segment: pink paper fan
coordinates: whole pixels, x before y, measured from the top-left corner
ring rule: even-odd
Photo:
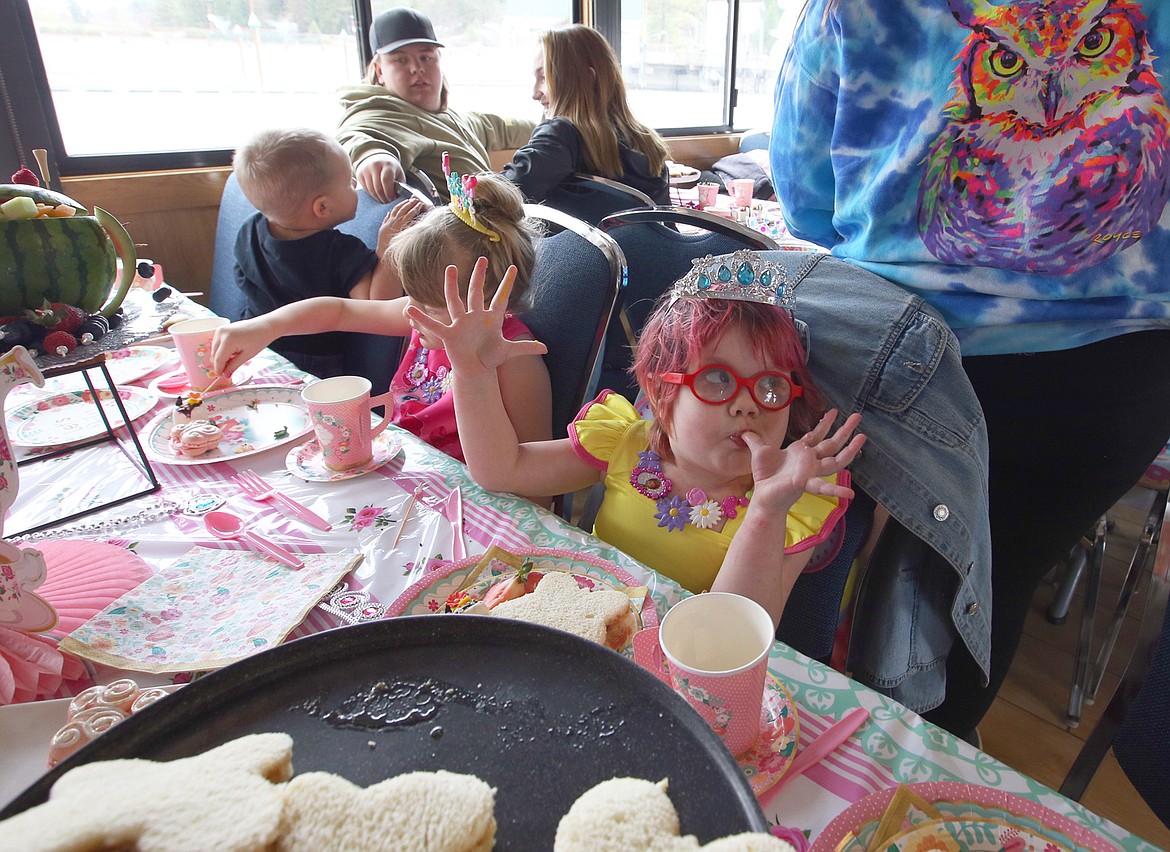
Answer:
[[[128,549],[110,544],[78,540],[44,541],[33,546],[43,553],[47,567],[47,577],[36,592],[56,609],[59,621],[49,635],[67,636],[115,600],[147,579],[153,572],[143,559]]]
[[[33,701],[54,697],[64,683],[80,683],[87,675],[84,667],[78,659],[57,649],[56,642],[41,635],[0,627],[0,705]]]

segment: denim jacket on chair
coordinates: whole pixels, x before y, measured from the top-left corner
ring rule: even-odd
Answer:
[[[795,293],[797,320],[807,324],[809,367],[818,386],[843,416],[858,410],[868,442],[850,468],[855,484],[886,508],[891,516],[943,557],[953,571],[939,577],[940,559],[915,567],[901,566],[901,576],[883,579],[882,588],[891,590],[883,606],[856,612],[848,660],[853,677],[921,713],[940,704],[945,692],[945,661],[957,634],[986,674],[990,663],[991,547],[987,505],[988,440],[982,410],[962,367],[958,342],[941,317],[920,298],[878,276],[833,257],[816,252],[777,251],[760,254],[783,268]],[[871,564],[868,572],[883,571],[883,565]]]

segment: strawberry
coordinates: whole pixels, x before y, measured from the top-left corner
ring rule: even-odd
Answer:
[[[483,603],[490,609],[507,600],[518,598],[534,590],[543,576],[542,572],[533,571],[534,566],[531,561],[525,560],[515,576],[509,579],[497,583],[490,588],[483,598]]]
[[[60,330],[53,330],[46,335],[43,344],[44,350],[48,353],[64,356],[74,349],[78,344],[76,338],[70,333]]]
[[[22,165],[11,177],[12,184],[21,184],[35,187],[39,186],[39,182],[35,174],[29,169]]]
[[[70,305],[59,303],[51,303],[50,307],[57,319],[56,324],[50,327],[54,330],[75,334],[86,319],[88,315],[83,309]]]

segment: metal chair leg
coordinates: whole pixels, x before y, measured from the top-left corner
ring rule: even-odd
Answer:
[[[1092,637],[1103,562],[1106,536],[1106,519],[1101,517],[1094,530],[1092,549],[1086,561],[1087,570],[1081,627],[1077,647],[1076,666],[1065,723],[1071,728],[1079,726],[1086,688],[1089,678]]]
[[[1050,624],[1061,625],[1066,621],[1073,597],[1084,573],[1092,543],[1083,537],[1070,553],[1067,564],[1060,578],[1053,598],[1046,612],[1046,619]]]
[[[1113,651],[1132,598],[1141,580],[1151,549],[1156,549],[1160,538],[1161,521],[1166,508],[1168,490],[1156,492],[1122,584],[1109,628],[1090,673],[1085,693],[1085,701],[1090,703],[1094,701],[1104,673]]]

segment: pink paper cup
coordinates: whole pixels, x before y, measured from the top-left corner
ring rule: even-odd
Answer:
[[[753,195],[755,183],[753,179],[747,178],[740,178],[731,181],[729,187],[730,191],[735,203],[739,207],[750,207]]]
[[[748,751],[756,742],[759,736],[768,658],[774,639],[774,630],[771,617],[763,607],[746,597],[727,593],[706,593],[687,598],[672,607],[657,629],[657,642],[653,642],[654,628],[648,628],[635,636],[635,659],[665,681],[696,710],[722,739],[731,753],[738,756]]]
[[[189,388],[196,391],[206,390],[216,378],[211,361],[211,347],[216,329],[229,324],[231,320],[221,317],[211,317],[187,320],[174,324],[169,330],[183,369],[187,376]]]
[[[699,207],[702,209],[716,205],[718,196],[719,186],[715,183],[700,182],[697,186],[698,200]]]
[[[309,413],[322,454],[324,467],[334,471],[347,471],[366,464],[372,459],[372,439],[386,428],[392,418],[392,392],[371,398],[371,383],[362,376],[338,376],[313,383],[305,388],[301,395]],[[372,426],[370,408],[386,404],[387,412],[380,422]]]

